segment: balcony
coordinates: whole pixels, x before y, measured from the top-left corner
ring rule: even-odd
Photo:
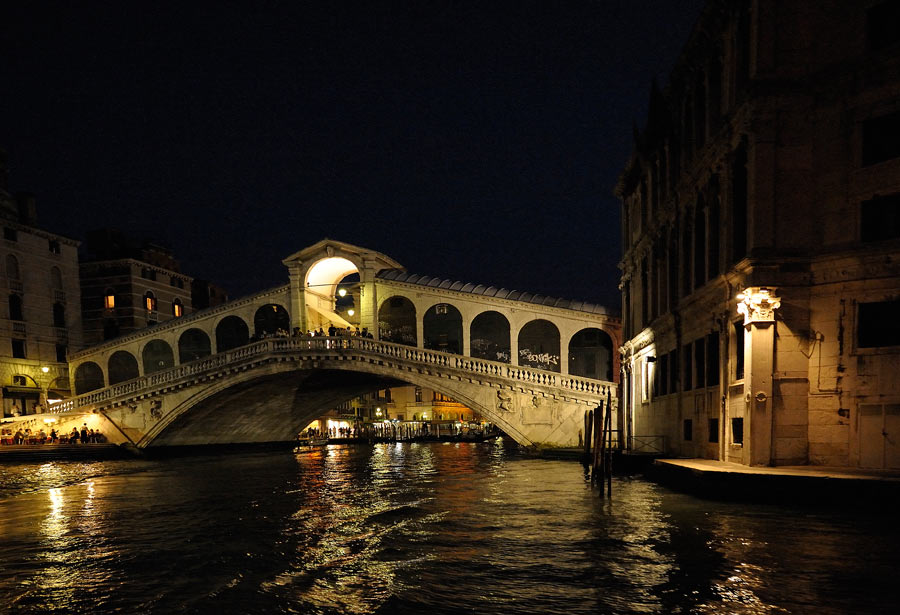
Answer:
[[[22,280],[18,280],[10,279],[8,282],[10,291],[15,292],[24,292]]]
[[[66,302],[66,295],[65,291],[59,290],[54,290],[54,301],[59,302]]]

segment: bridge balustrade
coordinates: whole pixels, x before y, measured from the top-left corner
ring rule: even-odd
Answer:
[[[473,374],[492,376],[520,382],[558,388],[598,396],[612,392],[613,383],[543,371],[533,368],[410,347],[405,345],[357,337],[302,337],[287,338],[275,337],[251,343],[244,346],[99,390],[86,393],[51,405],[51,411],[60,413],[73,412],[85,407],[140,393],[156,387],[270,353],[290,353],[300,351],[313,351],[317,354],[353,350],[368,354],[457,370]]]

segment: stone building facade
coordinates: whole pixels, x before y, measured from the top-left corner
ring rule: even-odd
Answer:
[[[59,399],[69,394],[69,384],[66,356],[70,348],[79,349],[82,345],[81,331],[80,292],[78,281],[78,242],[37,227],[34,197],[27,194],[9,195],[7,182],[7,169],[4,156],[0,161],[0,225],[3,231],[0,279],[3,291],[0,301],[0,382],[2,386],[1,417],[39,413],[48,398]]]
[[[900,292],[900,3],[880,0],[840,1],[712,0],[707,4],[664,89],[652,88],[646,128],[636,135],[635,150],[616,186],[623,208],[622,294],[624,323],[622,409],[627,436],[664,435],[667,453],[757,465],[813,464],[879,468],[900,468]]]
[[[180,272],[180,265],[167,248],[148,242],[137,243],[119,231],[103,229],[88,233],[85,254],[80,266],[84,336],[87,345],[94,345],[192,312],[192,278]]]

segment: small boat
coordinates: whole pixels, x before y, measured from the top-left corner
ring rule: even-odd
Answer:
[[[328,438],[324,437],[305,437],[303,438],[298,438],[297,443],[297,447],[312,447],[323,446],[328,444]]]

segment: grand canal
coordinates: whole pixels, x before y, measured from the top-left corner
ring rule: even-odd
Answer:
[[[0,613],[33,613],[521,613],[897,613],[898,609],[899,536],[895,515],[881,511],[827,510],[714,502],[676,493],[639,479],[616,479],[611,503],[592,492],[579,463],[523,458],[508,441],[478,444],[389,444],[370,446],[331,446],[310,451],[275,451],[97,463],[59,463],[0,465]]]

